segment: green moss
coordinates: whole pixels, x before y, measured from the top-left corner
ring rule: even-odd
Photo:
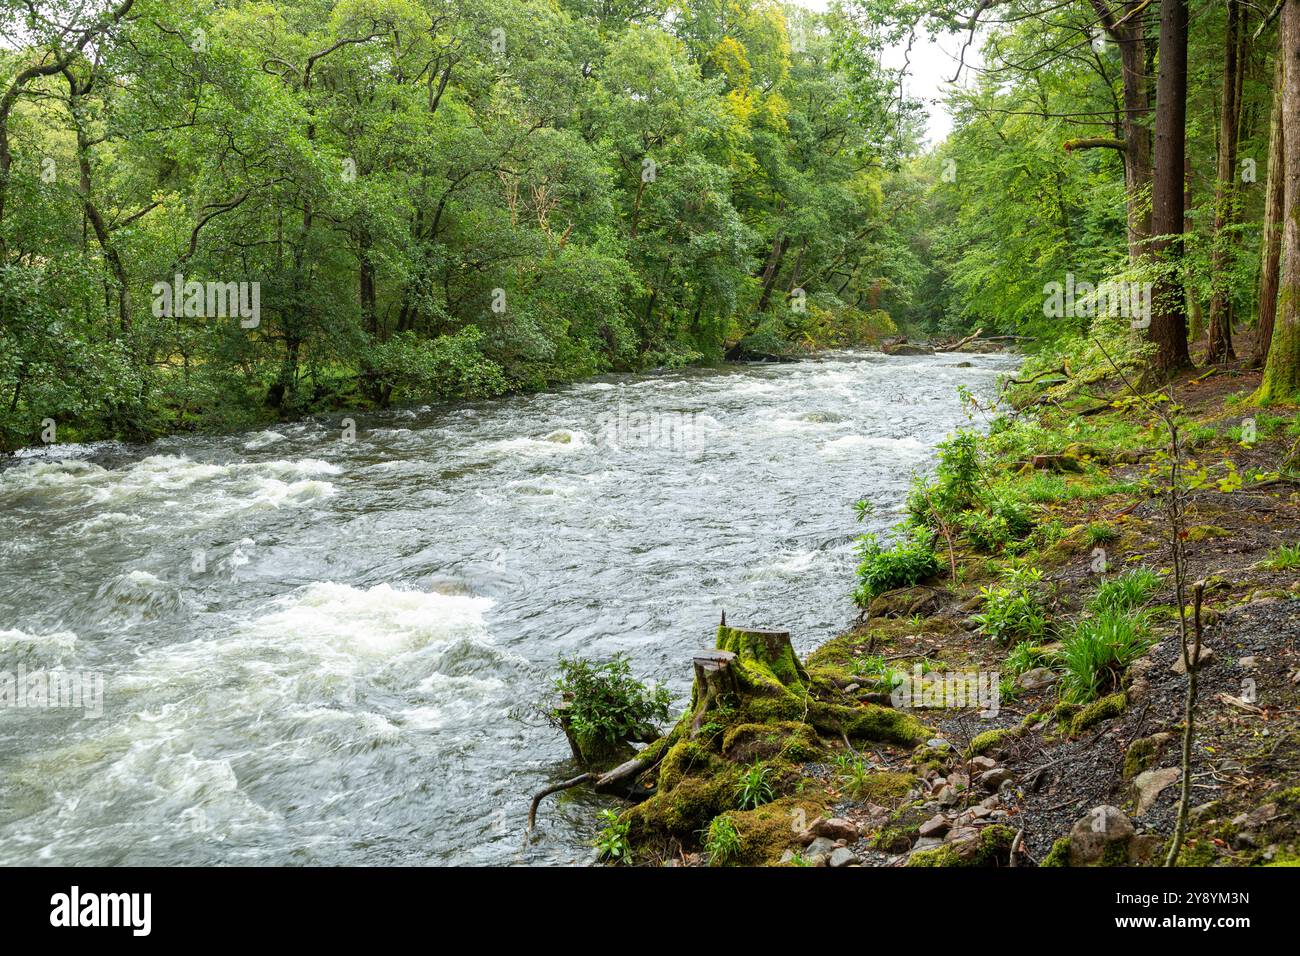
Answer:
[[[1020,735],[1022,731],[1021,727],[995,728],[982,733],[973,738],[966,752],[967,758],[996,751],[1008,741]]]
[[[754,866],[776,864],[786,850],[795,847],[795,835],[801,829],[800,822],[811,821],[827,810],[824,804],[806,797],[785,797],[748,811],[732,810],[723,815],[736,827],[740,841],[739,850],[732,862],[738,865]]]
[[[640,838],[650,833],[670,834],[683,838],[692,838],[716,816],[735,806],[735,776],[731,773],[717,773],[705,776],[689,776],[681,778],[671,790],[663,790],[627,811],[624,817],[632,823],[630,834]]]
[[[906,867],[994,867],[1008,864],[1011,845],[1016,833],[1008,827],[1000,825],[991,825],[980,830],[976,847],[962,856],[952,843],[913,853],[906,863]]]
[[[787,638],[777,637],[775,632],[740,629],[722,625],[718,628],[716,647],[735,653],[741,666],[742,682],[748,682],[751,686],[783,688],[803,684],[807,679],[807,674],[795,655]]]
[[[1186,540],[1190,542],[1198,542],[1211,539],[1230,537],[1230,532],[1220,527],[1206,525],[1208,526],[1199,526],[1188,529],[1186,533]]]
[[[730,761],[747,763],[755,760],[779,757],[796,763],[816,759],[823,750],[811,726],[795,721],[778,721],[766,723],[742,723],[733,725],[726,730],[722,740],[722,752]]]
[[[1134,741],[1126,753],[1123,768],[1123,779],[1131,779],[1154,765],[1168,742],[1168,738],[1161,735],[1154,735]]]
[[[1051,850],[1039,866],[1045,867],[1069,867],[1069,860],[1070,838],[1066,836],[1057,839],[1053,844]]]
[[[868,774],[862,778],[855,792],[857,798],[879,804],[890,803],[906,795],[915,784],[917,779],[913,774],[893,771],[879,771]]]
[[[658,780],[659,790],[669,790],[677,786],[686,775],[693,772],[699,773],[708,769],[713,758],[706,749],[694,740],[682,739],[671,747],[659,766]]]
[[[1099,699],[1086,706],[1075,715],[1071,724],[1071,733],[1076,736],[1100,721],[1120,715],[1127,706],[1127,696],[1123,691]]]
[[[809,720],[820,730],[838,734],[845,734],[849,737],[909,746],[915,746],[928,738],[929,732],[916,718],[892,708],[869,704],[853,707],[813,702],[809,708]]]

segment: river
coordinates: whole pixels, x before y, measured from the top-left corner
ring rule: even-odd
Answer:
[[[20,457],[0,474],[0,671],[85,676],[87,689],[102,679],[102,715],[85,699],[80,707],[0,706],[0,864],[535,864],[585,862],[600,798],[582,795],[545,801],[538,840],[524,848],[521,838],[530,793],[573,772],[563,738],[546,726],[510,717],[545,694],[557,655],[629,655],[635,674],[669,685],[680,705],[689,692],[690,652],[708,646],[721,609],[732,623],[786,628],[804,653],[850,622],[855,499],[867,495],[879,504],[869,526],[881,530],[896,521],[911,473],[930,464],[935,442],[966,421],[956,387],[989,395],[1010,356],[837,353],[795,363],[603,378],[542,394],[283,425],[243,435],[170,437],[147,446],[56,446]]]

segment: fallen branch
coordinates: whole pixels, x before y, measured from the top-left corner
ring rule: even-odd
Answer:
[[[528,817],[528,823],[525,838],[531,833],[535,825],[536,813],[541,800],[551,794],[578,786],[592,778],[592,773],[585,773],[578,776],[543,789],[534,795],[531,802]]]
[[[981,336],[983,330],[980,328],[973,333],[963,338],[956,343],[950,346],[940,347],[936,347],[935,352],[952,352],[956,351],[965,345]]]

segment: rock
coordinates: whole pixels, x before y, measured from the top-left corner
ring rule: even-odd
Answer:
[[[866,816],[859,828],[862,833],[878,830],[887,825],[890,814],[889,809],[880,805],[870,804],[866,807]]]
[[[980,830],[971,827],[951,831],[945,842],[950,846],[957,857],[961,859],[969,859],[979,852],[980,846]]]
[[[1126,752],[1123,768],[1124,779],[1130,779],[1151,768],[1159,759],[1167,743],[1174,738],[1172,733],[1160,732],[1155,734],[1133,741]]]
[[[851,851],[845,848],[838,848],[829,855],[828,862],[829,867],[836,868],[857,864],[859,863],[858,857]]]
[[[926,345],[904,342],[882,345],[882,351],[888,355],[905,356],[928,355],[935,354],[933,347]]]
[[[818,863],[824,858],[828,857],[838,848],[833,841],[824,837],[817,837],[811,843],[805,852],[804,856],[809,862]]]
[[[947,818],[940,814],[937,814],[921,824],[918,830],[919,837],[924,838],[937,837],[947,832],[950,828],[950,824]]]
[[[976,805],[967,811],[968,815],[975,820],[979,820],[989,816],[994,812],[990,809],[981,805]]]
[[[1246,670],[1253,670],[1257,668],[1257,658],[1254,656],[1247,656],[1240,658],[1238,662],[1239,666]]]
[[[970,784],[970,779],[966,774],[953,772],[949,774],[947,778],[947,784],[960,792],[969,788]]]
[[[1136,832],[1133,823],[1123,811],[1110,805],[1100,805],[1093,808],[1072,826],[1069,836],[1069,860],[1071,866],[1089,866],[1112,862],[1117,855],[1127,859],[1127,845]]]
[[[956,789],[945,784],[941,789],[938,795],[938,801],[942,807],[950,807],[956,804],[959,799],[959,794]]]
[[[934,749],[947,749],[950,745],[948,741],[942,738],[937,737],[929,739],[926,743],[927,747]]]
[[[838,818],[818,819],[811,828],[815,836],[827,838],[833,840],[856,840],[859,835],[858,827],[848,819]]]
[[[980,805],[989,809],[997,809],[1001,807],[1001,797],[997,794],[993,794],[980,801]]]
[[[979,773],[996,768],[998,765],[996,760],[986,756],[975,756],[968,762],[973,772]]]
[[[1013,773],[1008,769],[1004,767],[997,767],[980,774],[978,779],[981,786],[988,790],[998,790],[1003,784],[1013,780]]]
[[[856,683],[851,683],[843,689],[846,694],[851,694],[855,692],[860,689],[860,685]]]
[[[868,619],[898,617],[929,616],[941,609],[952,593],[923,585],[916,585],[885,592],[870,602],[867,613]]]
[[[941,838],[933,837],[919,838],[911,849],[914,851],[928,849],[943,845],[945,841]]]
[[[1213,662],[1215,658],[1215,651],[1208,645],[1202,644],[1197,658],[1192,665],[1197,668],[1202,668]],[[1176,649],[1174,662],[1171,669],[1176,674],[1182,675],[1186,673],[1181,649]]]
[[[1257,835],[1252,832],[1244,831],[1234,835],[1232,839],[1232,846],[1234,850],[1245,850],[1257,848],[1258,843]]]
[[[1137,806],[1135,810],[1135,816],[1141,816],[1149,810],[1163,790],[1179,780],[1181,776],[1181,770],[1176,767],[1146,770],[1139,774],[1134,781],[1134,786],[1137,793]]]
[[[792,862],[795,857],[795,851],[791,849],[787,849],[781,856],[778,862],[783,864]],[[667,865],[676,865],[677,861],[671,859]]]
[[[1039,667],[1024,672],[1017,679],[1017,685],[1024,689],[1031,690],[1049,686],[1059,679],[1057,674],[1049,668]]]
[[[1217,805],[1217,801],[1210,801],[1191,808],[1189,811],[1189,821],[1193,823],[1199,823],[1208,817]]]

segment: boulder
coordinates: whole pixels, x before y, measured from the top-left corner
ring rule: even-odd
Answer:
[[[1137,831],[1128,816],[1121,809],[1108,805],[1100,805],[1093,808],[1072,826],[1069,836],[1069,861],[1071,866],[1115,865],[1128,860],[1128,845]]]

